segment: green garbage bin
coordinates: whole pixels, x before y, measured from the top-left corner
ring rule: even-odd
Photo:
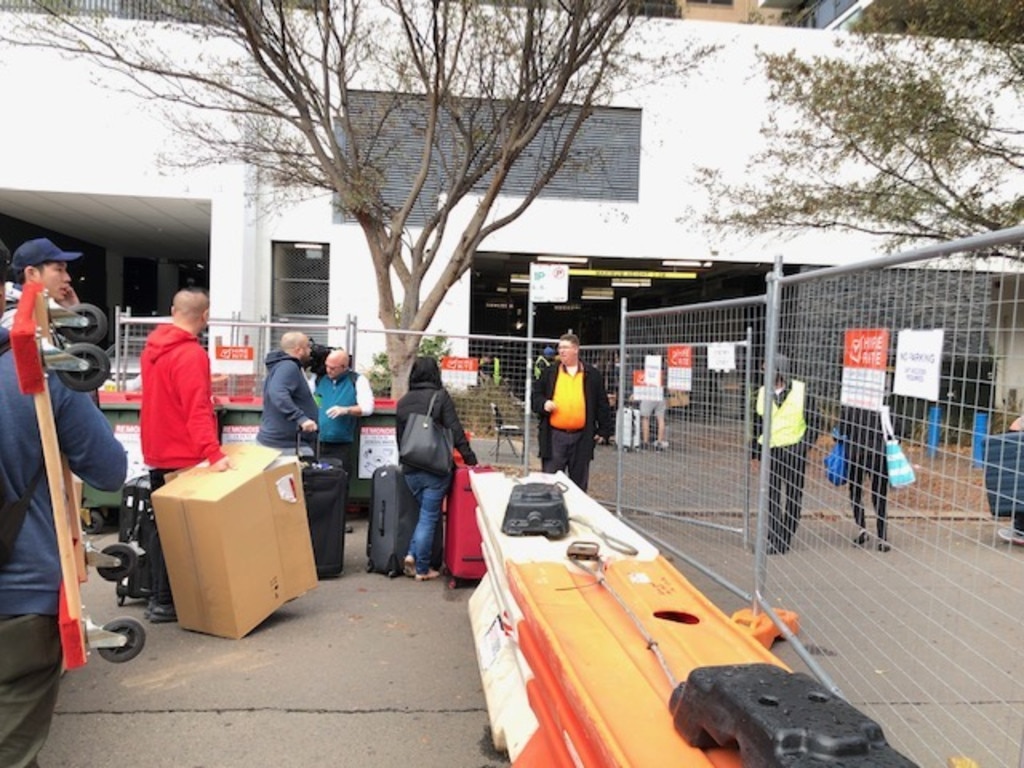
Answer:
[[[377,467],[398,463],[398,453],[395,416],[396,410],[396,401],[391,399],[376,399],[374,407],[374,414],[359,419],[356,440],[353,447],[357,454],[353,457],[353,475],[349,480],[349,505],[368,509],[370,504],[372,474]]]
[[[225,445],[235,443],[254,443],[259,429],[259,425],[262,412],[262,398],[251,396],[226,396],[215,398],[215,407],[217,411],[221,429],[221,443]]]
[[[116,437],[124,446],[128,456],[128,465],[129,477],[142,471],[144,465],[142,457],[139,421],[141,402],[141,393],[107,392],[99,392],[100,407],[114,431]],[[106,492],[97,490],[87,484],[83,484],[82,506],[90,511],[92,522],[86,526],[88,532],[99,532],[106,524],[116,524],[121,503],[121,491]]]

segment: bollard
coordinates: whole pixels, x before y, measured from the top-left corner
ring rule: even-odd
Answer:
[[[989,414],[981,412],[975,412],[974,423],[972,438],[972,452],[973,466],[980,469],[984,463],[984,455],[985,439],[988,433],[989,418]]]
[[[937,454],[941,432],[941,427],[942,411],[940,405],[934,405],[929,408],[928,417],[927,448],[927,457],[934,458]]]

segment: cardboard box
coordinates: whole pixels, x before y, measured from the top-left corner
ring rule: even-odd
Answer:
[[[666,407],[672,408],[675,407],[685,407],[689,405],[690,397],[688,392],[679,390],[669,390],[666,399]]]
[[[224,446],[235,467],[227,472],[213,472],[206,468],[194,468],[178,475],[151,496],[180,625],[187,629],[235,639],[245,636],[283,604],[318,585],[298,463],[275,462],[280,452],[253,443]]]

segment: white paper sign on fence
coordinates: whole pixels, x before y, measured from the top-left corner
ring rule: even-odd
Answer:
[[[893,389],[894,394],[920,398],[931,401],[938,401],[941,372],[944,329],[924,330],[915,330],[905,329],[898,332],[896,358],[896,366]]]
[[[714,371],[727,372],[735,370],[736,364],[735,345],[732,343],[709,343],[707,349],[708,371]]]

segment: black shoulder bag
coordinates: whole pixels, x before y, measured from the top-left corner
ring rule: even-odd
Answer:
[[[453,463],[453,439],[451,430],[436,423],[432,415],[435,402],[440,390],[431,397],[426,414],[411,414],[408,418],[400,442],[399,456],[402,463],[421,470],[440,476],[448,474]]]

